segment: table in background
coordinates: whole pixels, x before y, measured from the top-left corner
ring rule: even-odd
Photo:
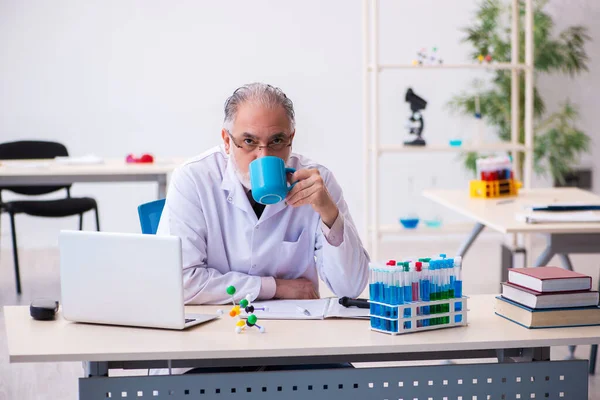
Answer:
[[[93,164],[69,164],[56,162],[52,160],[12,160],[0,161],[0,186],[66,185],[81,182],[156,182],[158,186],[157,198],[161,199],[166,196],[168,174],[184,162],[184,159],[159,159],[152,163],[145,164],[139,163],[127,163],[122,159],[105,159],[103,163]]]
[[[600,327],[585,327],[530,330],[494,315],[494,295],[477,295],[469,300],[468,326],[393,336],[371,331],[366,320],[335,319],[318,321],[300,320],[287,321],[265,320],[266,333],[250,330],[240,334],[234,333],[235,321],[226,314],[218,320],[180,331],[82,324],[65,321],[59,313],[56,321],[33,321],[26,306],[4,307],[10,363],[84,361],[86,374],[79,381],[79,394],[81,399],[132,398],[171,399],[210,398],[229,399],[250,398],[271,399],[280,398],[293,399],[406,398],[429,398],[498,399],[531,398],[531,392],[538,398],[587,398],[588,383],[587,360],[550,361],[550,346],[597,343],[600,339]],[[356,362],[469,359],[496,358],[498,362],[467,364],[341,369],[316,369],[287,371],[121,377],[108,377],[108,370],[113,368],[136,369],[144,368],[320,364]],[[219,306],[187,306],[186,313],[215,313]]]
[[[541,189],[520,190],[518,196],[509,198],[491,199],[471,198],[467,190],[429,190],[422,192],[425,197],[475,221],[475,226],[469,237],[464,242],[456,255],[464,257],[468,250],[482,230],[486,227],[505,234],[530,233],[547,235],[547,246],[535,261],[535,266],[546,265],[555,254],[559,255],[565,268],[573,270],[569,254],[582,253],[600,253],[600,223],[592,222],[564,223],[539,223],[533,224],[517,221],[516,213],[525,213],[525,205],[558,203],[562,202],[581,202],[591,204],[600,204],[600,197],[590,192],[575,188],[549,188]],[[503,259],[503,266],[502,279],[507,280],[509,264]]]
[[[542,223],[530,224],[516,219],[517,213],[525,213],[525,206],[556,203],[573,203],[600,204],[600,197],[590,192],[575,188],[546,188],[536,189],[520,190],[518,196],[509,198],[487,199],[470,197],[468,190],[430,190],[423,192],[424,196],[460,214],[476,221],[475,225],[471,233],[463,243],[456,255],[464,257],[471,246],[481,232],[486,227],[505,234],[516,234],[523,233],[544,234],[547,239],[546,247],[536,259],[533,266],[543,266],[548,264],[554,255],[559,255],[564,268],[574,270],[569,255],[579,253],[588,254],[600,254],[600,223],[592,222],[552,223]],[[503,244],[501,259],[501,281],[508,281],[508,269],[513,265],[513,249]],[[590,373],[594,374],[598,348],[596,343],[592,348],[590,358]],[[571,354],[575,352],[575,346],[570,346]]]

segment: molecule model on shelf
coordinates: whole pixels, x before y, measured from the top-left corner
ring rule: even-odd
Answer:
[[[431,56],[427,51],[427,49],[423,48],[417,52],[417,58],[412,61],[413,66],[431,65],[438,64],[443,64],[443,59],[439,58],[437,52],[438,48],[433,46]]]
[[[236,305],[234,297],[237,289],[233,286],[229,286],[226,290],[227,294],[231,296],[233,306],[228,314],[233,318],[238,317],[235,330],[239,334],[247,328],[256,327],[261,333],[265,333],[265,327],[257,325],[258,317],[253,313],[256,311],[268,311],[268,307],[254,307],[251,303],[251,295],[249,294],[244,298],[240,300],[239,305]],[[248,315],[246,320],[241,319],[240,315],[243,309]]]

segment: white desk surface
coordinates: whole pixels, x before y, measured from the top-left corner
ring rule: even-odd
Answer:
[[[0,160],[0,178],[5,177],[51,176],[79,176],[100,175],[104,176],[109,175],[147,175],[166,174],[171,172],[178,166],[182,164],[185,160],[180,158],[174,159],[156,159],[154,163],[126,163],[124,157],[120,159],[104,159],[104,163],[94,164],[68,164],[55,162],[51,159],[29,160]]]
[[[468,188],[461,190],[427,190],[423,192],[423,196],[460,214],[468,217],[490,228],[503,233],[600,233],[600,223],[549,223],[529,224],[517,221],[515,217],[517,213],[524,213],[527,205],[572,202],[582,202],[590,204],[600,204],[600,197],[590,192],[575,188],[555,188],[520,190],[518,196],[509,198],[493,199],[470,198]],[[513,198],[514,202],[502,204],[496,203]]]
[[[4,306],[10,362],[107,361],[166,360],[171,359],[238,359],[258,357],[271,357],[421,352],[455,350],[534,347],[561,345],[591,344],[600,342],[600,326],[529,330],[494,314],[494,295],[480,295],[469,298],[468,326],[393,336],[369,330],[369,320],[304,320],[286,321],[262,320],[267,332],[261,335],[257,330],[250,330],[241,334],[234,333],[235,320],[228,316],[229,306],[188,306],[187,313],[215,312],[220,307],[226,312],[221,319],[180,331],[82,324],[65,321],[59,314],[56,321],[36,321],[30,318],[28,306]]]

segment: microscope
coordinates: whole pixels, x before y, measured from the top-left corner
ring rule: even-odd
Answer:
[[[414,140],[406,141],[405,140],[404,145],[415,146],[425,146],[426,144],[425,140],[421,137],[424,126],[424,122],[423,117],[420,111],[426,109],[427,101],[415,94],[411,88],[409,88],[406,93],[405,97],[405,101],[409,103],[412,113],[410,117],[407,126],[409,129],[409,134],[413,134],[417,136]]]

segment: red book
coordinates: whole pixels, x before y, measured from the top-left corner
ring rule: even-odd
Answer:
[[[557,267],[533,267],[531,268],[517,268],[509,269],[508,282],[542,293],[555,292],[591,290],[592,277]]]

